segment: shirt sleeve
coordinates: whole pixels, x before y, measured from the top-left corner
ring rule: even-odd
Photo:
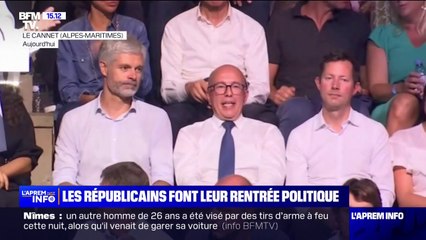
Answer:
[[[176,181],[177,185],[198,185],[196,173],[197,173],[197,165],[195,161],[197,161],[197,149],[198,149],[196,141],[195,134],[191,134],[190,128],[186,127],[181,129],[178,134],[175,146],[173,158],[175,167],[175,171]]]
[[[258,24],[258,30],[250,40],[247,52],[245,58],[245,65],[247,76],[247,81],[250,83],[249,88],[249,95],[247,100],[247,104],[253,103],[257,103],[264,104],[268,97],[270,89],[269,88],[269,76],[267,44],[266,43],[265,33],[262,27]]]
[[[302,148],[307,144],[303,140],[303,134],[299,131],[293,130],[290,134],[287,145],[286,154],[286,160],[287,174],[286,185],[309,185],[308,176],[308,163]]]
[[[150,92],[152,88],[152,77],[150,64],[149,49],[149,42],[145,25],[141,22],[139,22],[139,26],[138,24],[139,30],[137,36],[136,36],[139,42],[145,47],[146,51],[146,55],[144,59],[143,74],[142,80],[141,81],[141,85],[137,93],[136,94],[139,98],[144,99]]]
[[[369,37],[369,41],[370,40],[375,43],[378,47],[383,49],[387,49],[387,41],[388,37],[387,34],[388,30],[390,27],[390,25],[385,25],[383,26],[381,25],[374,28]]]
[[[286,173],[285,162],[285,146],[284,139],[279,129],[274,126],[271,126],[268,131],[266,135],[265,141],[263,142],[261,163],[259,172],[260,174],[258,184],[261,185],[284,185],[285,177]]]
[[[56,142],[55,151],[55,158],[53,176],[53,184],[58,185],[64,182],[69,182],[76,185],[76,179],[78,171],[79,157],[78,147],[77,145],[78,141],[77,137],[80,132],[76,124],[77,121],[73,121],[74,118],[68,112],[64,117],[61,123],[59,134]]]
[[[178,24],[173,24],[173,20],[166,25],[162,40],[161,47],[161,67],[162,75],[161,90],[161,94],[163,98],[166,103],[171,103],[184,101],[187,97],[187,94],[185,88],[186,81],[181,77],[182,69],[183,52],[182,49],[182,42],[178,26]]]
[[[171,185],[174,185],[173,174],[172,148],[172,133],[170,121],[165,111],[161,111],[161,115],[158,116],[158,123],[154,132],[153,130],[153,142],[151,146],[151,154],[150,158],[151,172],[151,183],[161,180],[167,182]]]
[[[34,127],[30,116],[27,112],[23,104],[18,107],[23,108],[23,112],[24,116],[23,115],[22,121],[17,128],[19,128],[17,132],[21,137],[20,143],[10,158],[12,160],[21,157],[29,157],[31,160],[31,165],[33,170],[38,164],[38,160],[41,155],[43,151],[41,148],[36,145]]]
[[[382,127],[379,132],[376,139],[375,146],[371,160],[370,170],[370,174],[372,177],[372,181],[376,183],[380,191],[381,195],[382,203],[383,207],[391,207],[393,204],[395,199],[394,188],[394,183],[392,167],[389,142],[388,139],[388,135],[385,129]]]
[[[62,101],[67,102],[75,102],[79,101],[80,95],[86,90],[80,89],[79,85],[79,80],[75,66],[73,62],[73,54],[71,48],[71,40],[60,40],[59,43],[57,54],[58,79],[58,83],[59,93]]]

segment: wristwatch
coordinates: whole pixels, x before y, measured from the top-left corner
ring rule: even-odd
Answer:
[[[392,96],[395,96],[397,94],[397,90],[396,86],[398,86],[396,84],[392,84],[392,86],[391,90]]]

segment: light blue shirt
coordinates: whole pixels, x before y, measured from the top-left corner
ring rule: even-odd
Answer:
[[[118,162],[132,161],[141,166],[148,176],[151,184],[161,179],[173,185],[172,140],[172,135],[170,121],[164,110],[138,100],[134,99],[128,112],[116,119],[112,119],[105,113],[100,104],[100,97],[82,106],[70,111],[64,116],[57,141],[53,177],[53,181],[55,185],[65,182],[83,185],[97,185],[101,182],[100,175],[104,168]]]

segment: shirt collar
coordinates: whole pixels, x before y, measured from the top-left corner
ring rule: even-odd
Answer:
[[[350,111],[348,119],[342,124],[343,128],[348,125],[353,125],[351,126],[359,127],[360,125],[360,120],[356,112],[351,108],[350,107]],[[330,129],[324,119],[323,115],[323,111],[321,108],[321,111],[315,116],[314,123],[314,128],[315,130],[319,130],[324,128],[328,128]]]
[[[210,24],[210,20],[209,22],[201,13],[200,8],[201,1],[200,1],[197,7],[196,14],[197,16],[197,20],[202,21],[203,21]],[[228,7],[228,11],[227,15],[221,23],[216,26],[220,26],[227,20],[231,21],[233,13],[232,12],[233,8],[229,2]]]
[[[213,125],[218,129],[222,127],[223,122],[226,122],[223,120],[218,118],[217,116],[213,115],[212,118]],[[241,114],[240,117],[234,121],[233,121],[234,123],[236,128],[241,128],[244,123],[245,119]]]
[[[95,106],[95,114],[99,114],[98,113],[110,119],[110,118],[107,114],[103,109],[101,105],[100,98],[101,95],[103,91],[101,91],[98,96],[95,100],[96,101]],[[136,113],[136,100],[133,96],[131,105],[128,111],[123,114],[123,115],[116,119],[115,120],[117,121],[123,119],[131,113]]]
[[[113,17],[111,21],[111,23],[107,28],[107,32],[111,27],[114,30],[118,31],[119,25],[119,14],[114,13]],[[93,31],[93,29],[88,18],[88,16],[89,12],[86,12],[85,14],[83,26],[84,27],[84,31]]]
[[[306,4],[309,1],[298,1],[295,6],[291,9],[292,16],[295,17],[307,17],[302,15],[301,10],[302,6]],[[335,20],[335,19],[339,18],[339,16],[341,12],[341,10],[335,9],[336,10],[332,10],[333,14],[333,18],[332,16],[331,20]]]

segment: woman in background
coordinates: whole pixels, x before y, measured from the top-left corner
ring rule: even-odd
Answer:
[[[367,50],[367,74],[370,92],[377,105],[373,111],[371,117],[385,125],[391,136],[395,131],[411,127],[419,121],[420,105],[419,99],[423,96],[423,89],[422,80],[419,74],[415,72],[415,66],[416,60],[422,60],[426,65],[426,8],[425,1],[392,1],[390,4],[395,11],[395,15],[392,23],[376,27],[371,34]]]
[[[30,173],[37,165],[38,159],[42,153],[42,149],[36,145],[33,124],[29,115],[24,106],[22,98],[14,87],[7,85],[0,85],[0,149],[0,207],[19,207],[19,194],[18,189],[20,185],[31,185]]]

